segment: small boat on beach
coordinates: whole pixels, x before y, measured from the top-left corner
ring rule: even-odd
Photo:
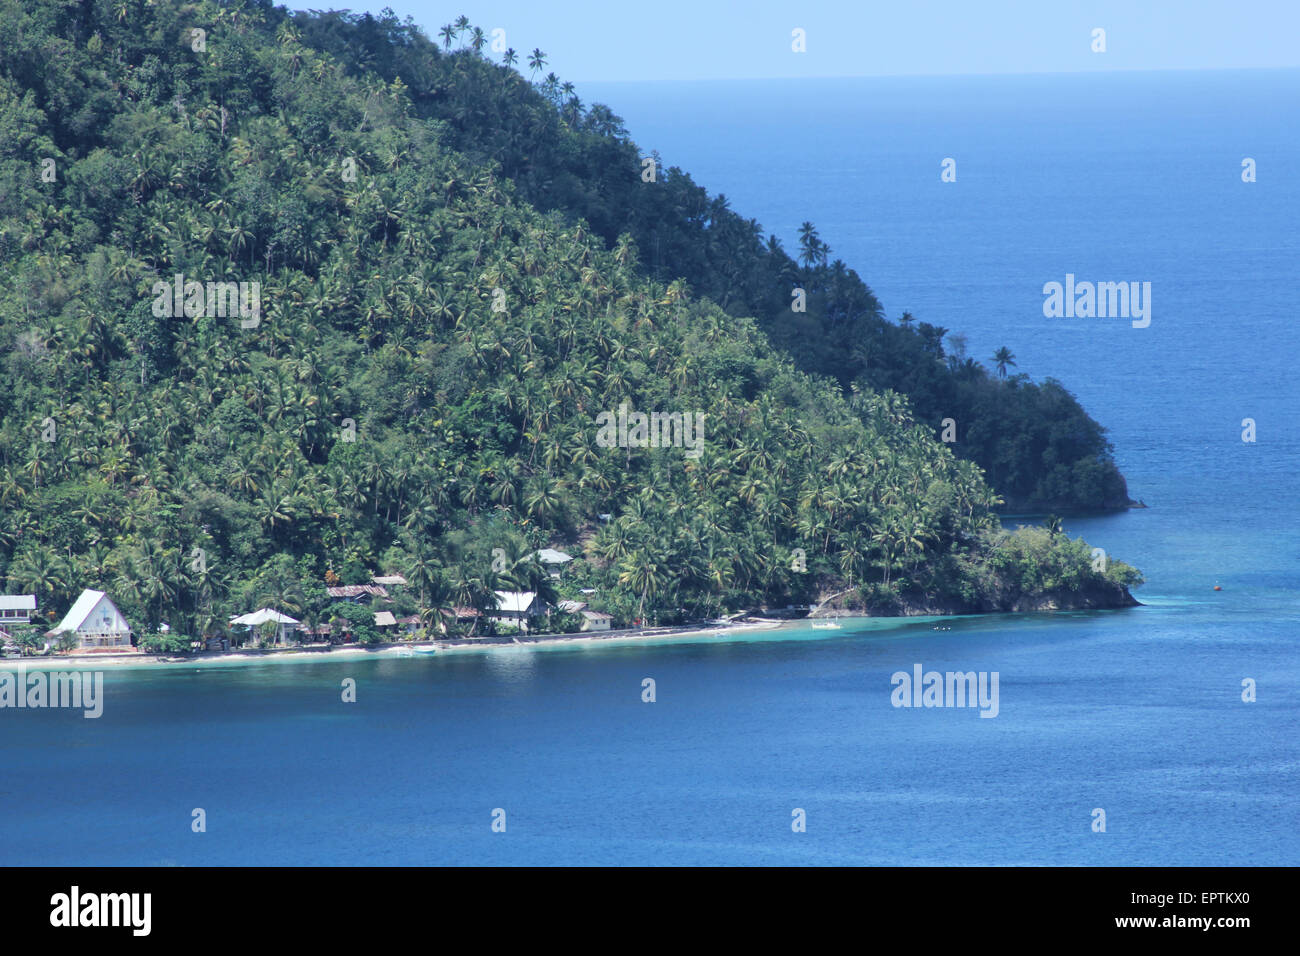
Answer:
[[[424,647],[418,647],[414,648],[415,654],[422,655],[432,655],[437,653],[437,646],[431,645]]]

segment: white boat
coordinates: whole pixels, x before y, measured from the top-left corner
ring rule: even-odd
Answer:
[[[810,626],[814,629],[837,629],[841,628],[841,624],[837,620],[831,619],[822,619],[820,620],[814,620]]]
[[[432,645],[425,647],[418,647],[414,648],[414,653],[422,655],[434,655],[437,651],[436,646]]]

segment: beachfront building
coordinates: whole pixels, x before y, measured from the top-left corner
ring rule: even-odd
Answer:
[[[303,643],[332,643],[332,625],[328,623],[321,623],[314,627],[300,622],[295,630],[302,636],[298,639]]]
[[[371,602],[376,597],[386,599],[390,596],[385,587],[377,584],[365,584],[363,585],[347,585],[327,587],[327,595],[334,600],[345,600],[355,603]]]
[[[272,623],[277,624],[273,644],[286,644],[290,627],[298,625],[299,621],[287,615],[269,608],[263,608],[254,612],[233,617],[228,622],[233,626],[245,628],[250,630],[259,629],[265,624]]]
[[[60,638],[67,634],[76,635],[80,649],[131,648],[131,627],[105,592],[85,589],[60,623],[48,633],[48,637]]]
[[[0,595],[0,626],[30,623],[30,619],[36,608],[36,596],[32,594],[25,595]]]
[[[612,616],[603,612],[591,610],[587,602],[574,600],[563,600],[556,605],[556,609],[565,613],[578,615],[582,617],[581,631],[590,631],[609,630],[611,626]]]
[[[541,563],[546,566],[552,578],[560,578],[564,565],[574,560],[569,554],[550,548],[545,548],[536,552],[536,556]]]
[[[489,619],[527,631],[534,620],[546,614],[545,602],[538,599],[535,592],[495,591],[497,606],[495,610],[487,612]]]

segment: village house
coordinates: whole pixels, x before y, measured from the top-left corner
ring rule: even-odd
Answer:
[[[131,627],[105,592],[85,589],[60,623],[46,635],[58,638],[71,633],[77,638],[79,647],[84,649],[123,648],[129,649],[131,645]]]
[[[0,625],[25,624],[30,623],[30,619],[36,608],[36,596],[31,594],[25,595],[0,595]]]
[[[264,625],[275,624],[274,635],[271,642],[278,645],[287,643],[291,626],[299,625],[299,621],[287,615],[269,608],[263,608],[253,612],[232,617],[229,622],[232,626],[247,628],[249,635],[260,635]]]
[[[556,605],[557,610],[570,614],[580,615],[583,619],[581,630],[586,631],[609,630],[611,626],[612,616],[603,612],[591,610],[587,602],[572,600],[563,600]]]
[[[458,606],[448,609],[440,609],[440,615],[443,619],[439,629],[445,634],[449,625],[470,628],[476,623],[476,619],[480,617],[479,611],[471,607]]]
[[[346,585],[327,587],[327,593],[330,598],[336,600],[345,600],[355,603],[371,602],[375,597],[387,599],[389,595],[384,586],[375,584],[365,584],[361,585]]]
[[[550,548],[545,548],[536,552],[536,556],[541,563],[546,566],[552,578],[560,578],[563,567],[574,559],[569,554]]]
[[[536,592],[494,591],[497,601],[496,609],[488,613],[489,619],[505,624],[514,626],[524,631],[528,631],[532,622],[537,618],[546,615],[545,602],[537,599]]]
[[[408,636],[413,636],[417,634],[421,628],[421,620],[419,615],[411,615],[396,619],[396,623],[402,632]],[[440,626],[440,630],[445,631],[445,627]]]
[[[301,622],[296,629],[303,637],[299,639],[304,643],[333,643],[331,636],[333,631],[332,625],[328,623],[321,623],[314,627]]]

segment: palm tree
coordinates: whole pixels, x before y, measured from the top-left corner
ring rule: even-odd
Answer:
[[[543,69],[547,62],[545,53],[538,48],[534,48],[529,57],[528,64],[530,69],[530,73],[534,76]]]
[[[882,583],[888,587],[894,560],[898,552],[901,541],[901,536],[896,525],[891,523],[882,527],[872,535],[872,540],[880,549],[883,559],[883,566]]]
[[[421,609],[430,607],[428,599],[430,591],[435,590],[436,583],[441,581],[441,576],[430,552],[422,546],[417,546],[414,550],[407,572],[412,584],[419,588],[420,604]]]
[[[800,225],[800,253],[799,260],[808,269],[818,266],[825,265],[829,251],[829,247],[819,239],[814,225],[810,221],[806,221]]]
[[[292,511],[289,506],[289,495],[273,480],[259,500],[255,505],[256,511],[261,523],[273,534],[279,529],[292,521]]]
[[[629,586],[639,593],[638,617],[644,624],[644,610],[647,597],[655,595],[664,582],[662,559],[647,547],[642,547],[630,554],[620,563],[618,581],[620,585]]]
[[[996,366],[1000,377],[1005,379],[1007,375],[1007,370],[1008,366],[1016,367],[1015,356],[1005,345],[996,351],[992,359]]]
[[[25,553],[14,562],[9,570],[9,579],[10,587],[18,591],[36,594],[41,602],[49,604],[55,603],[52,599],[62,594],[67,588],[67,580],[61,562],[51,557],[47,550],[40,548]]]
[[[454,568],[449,584],[449,595],[457,606],[468,606],[480,612],[473,620],[470,634],[475,634],[483,612],[496,607],[496,599],[494,591],[482,578],[470,575],[462,564]]]
[[[141,579],[140,586],[142,599],[149,607],[151,624],[161,622],[166,606],[174,605],[178,592],[177,583],[176,552],[167,551],[156,542],[148,541],[135,547],[131,553],[131,562]]]
[[[536,475],[527,482],[524,497],[524,504],[530,516],[543,523],[549,523],[561,515],[564,509],[564,503],[562,495],[563,483],[544,475]]]
[[[841,571],[847,574],[849,589],[852,590],[855,573],[860,576],[864,568],[869,548],[868,542],[856,531],[848,534],[843,539],[839,565]]]

